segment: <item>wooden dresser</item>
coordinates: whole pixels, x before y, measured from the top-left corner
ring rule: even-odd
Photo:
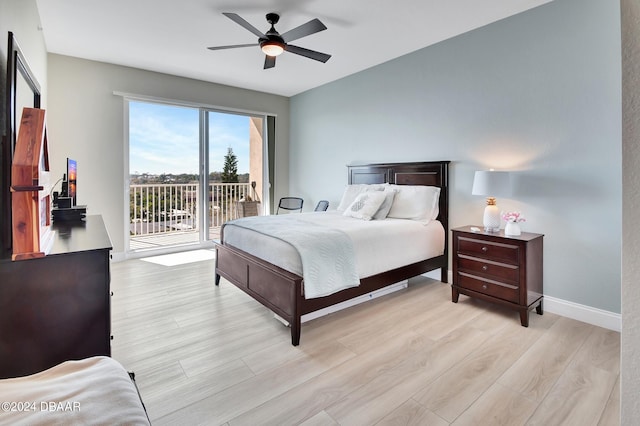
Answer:
[[[506,306],[519,311],[522,326],[528,327],[530,309],[535,307],[538,314],[543,315],[543,234],[523,233],[519,236],[509,237],[504,235],[504,230],[496,233],[473,232],[469,226],[453,229],[453,270],[452,301],[457,304],[460,294],[479,298]]]
[[[53,224],[54,238],[53,247],[47,256],[28,260],[12,261],[8,259],[0,260],[0,378],[24,376],[46,369],[66,360],[80,359],[96,355],[110,356],[111,325],[110,318],[110,251],[112,247],[110,239],[101,216],[87,216],[84,222]]]

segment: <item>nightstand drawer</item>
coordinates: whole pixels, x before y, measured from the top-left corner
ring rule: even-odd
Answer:
[[[463,272],[459,272],[458,275],[457,285],[464,288],[480,293],[516,303],[519,303],[519,290],[517,286],[510,285],[468,274]]]
[[[516,265],[505,264],[459,254],[458,257],[458,269],[462,271],[485,276],[499,280],[508,282],[515,285],[519,282],[519,267]]]
[[[505,262],[511,264],[518,265],[519,261],[519,247],[515,245],[506,244],[462,237],[459,237],[458,244],[458,251],[465,254],[486,259]]]

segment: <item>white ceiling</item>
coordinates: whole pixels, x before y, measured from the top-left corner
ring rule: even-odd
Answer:
[[[49,52],[165,73],[287,96],[291,96],[368,68],[457,35],[546,3],[551,0],[399,0],[395,2],[375,0],[37,0],[45,43]],[[222,11],[237,13],[259,30],[266,32],[269,28],[265,18],[266,12],[277,12],[282,16],[275,29],[283,33],[314,18],[319,18],[329,29],[297,40],[292,44],[330,54],[332,58],[325,64],[287,52],[278,57],[275,69],[263,70],[264,56],[258,46],[216,51],[206,50],[210,46],[257,43],[257,37],[223,15]]]

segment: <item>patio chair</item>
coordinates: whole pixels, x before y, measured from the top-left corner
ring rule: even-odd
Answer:
[[[320,200],[317,204],[314,210],[314,211],[318,212],[319,211],[325,211],[327,210],[329,206],[329,202],[326,200]]]
[[[281,208],[282,209],[292,211],[297,211],[302,212],[303,202],[303,198],[293,197],[282,197],[279,201],[279,203],[276,214],[279,214]]]

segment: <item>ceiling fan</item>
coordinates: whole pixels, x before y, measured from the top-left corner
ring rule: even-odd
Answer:
[[[261,49],[266,55],[263,69],[274,68],[277,56],[286,51],[312,59],[325,63],[332,56],[327,54],[289,44],[289,42],[327,29],[327,27],[317,18],[299,26],[282,34],[278,33],[274,26],[279,20],[280,16],[275,13],[269,13],[265,16],[267,21],[272,27],[265,33],[261,32],[237,14],[233,13],[222,13],[227,17],[251,32],[258,37],[258,43],[208,47],[211,50],[217,50],[255,46],[259,45]]]

